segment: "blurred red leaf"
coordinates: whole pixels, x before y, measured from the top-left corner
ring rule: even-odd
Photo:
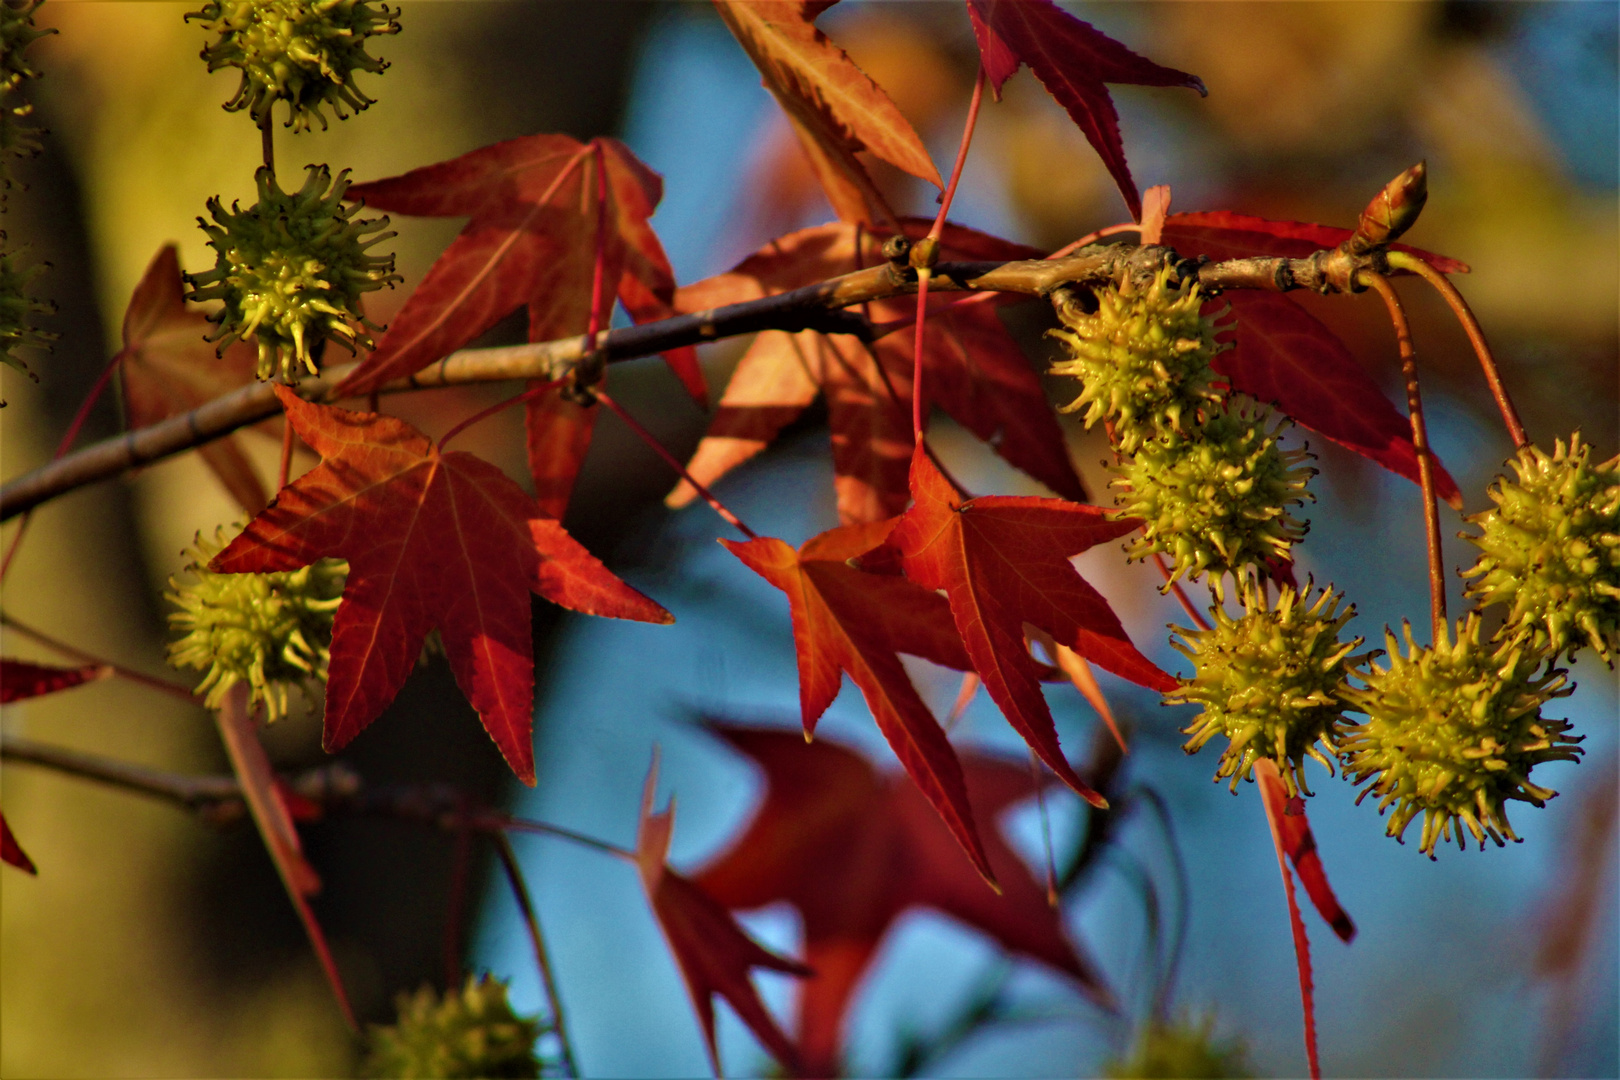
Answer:
[[[112,675],[112,668],[103,665],[91,664],[71,668],[37,664],[9,659],[0,659],[0,703],[9,703],[63,690]]]
[[[1275,763],[1266,758],[1256,762],[1255,770],[1284,888],[1291,933],[1296,955],[1296,965],[1301,997],[1304,1039],[1310,1078],[1319,1080],[1320,1072],[1314,1008],[1314,987],[1308,937],[1296,898],[1295,888],[1285,855],[1287,849],[1282,824],[1286,817],[1288,797]]]
[[[1125,159],[1117,113],[1105,83],[1191,88],[1207,95],[1202,81],[1193,75],[1157,64],[1141,56],[1047,0],[968,0],[968,8],[986,76],[998,101],[1003,84],[1026,63],[1054,99],[1062,105],[1096,151],[1115,180],[1134,220],[1142,218],[1141,200]]]
[[[322,456],[321,464],[292,483],[210,564],[215,572],[286,571],[328,556],[348,559],[351,569],[333,627],[323,741],[329,752],[341,748],[372,722],[396,695],[414,666],[427,632],[438,626],[457,682],[515,773],[529,785],[535,783],[532,740],[533,668],[530,592],[585,613],[667,623],[671,615],[611,574],[498,468],[466,452],[441,453],[424,435],[398,418],[309,404],[279,385],[275,390],[299,436]]]
[[[713,997],[716,993],[729,1003],[765,1047],[787,1068],[797,1071],[801,1063],[796,1049],[764,1006],[748,975],[755,966],[800,976],[813,975],[811,968],[766,950],[747,935],[724,906],[691,881],[671,869],[666,862],[675,818],[673,800],[666,812],[652,813],[658,772],[656,757],[645,782],[636,843],[636,863],[655,916],[669,943],[701,1023],[706,1046],[715,1073],[722,1076],[715,1039]]]
[[[802,720],[807,737],[840,691],[845,671],[862,692],[876,722],[910,776],[987,881],[994,879],[977,832],[956,753],[902,666],[897,653],[905,652],[963,671],[972,666],[952,625],[946,599],[901,577],[864,573],[846,561],[882,543],[891,522],[881,526],[843,526],[811,539],[797,552],[779,539],[761,538],[745,543],[721,541],[735,556],[788,595],[799,667]]]
[[[911,390],[915,328],[909,324],[868,346],[851,336],[765,331],[757,336],[734,373],[708,431],[687,467],[706,486],[764,448],[821,393],[827,398],[840,514],[845,523],[877,521],[898,514],[908,502],[906,470],[911,447]],[[946,296],[932,308],[924,338],[924,381],[927,398],[991,445],[1000,456],[1066,498],[1086,497],[1038,377],[990,304],[955,304]],[[881,261],[882,235],[841,223],[802,230],[775,240],[731,271],[682,288],[675,301],[682,312],[694,312],[783,292]],[[1034,250],[957,226],[949,226],[943,237],[945,259],[1012,259],[1035,257]],[[905,321],[915,314],[915,301],[903,299],[870,305],[874,322]],[[697,493],[684,482],[668,498],[671,506],[686,505]],[[907,236],[922,237],[930,223],[907,220]]]
[[[1353,229],[1290,221],[1273,220],[1228,211],[1174,213],[1167,218],[1160,242],[1188,257],[1206,255],[1215,260],[1268,255],[1303,258],[1318,250],[1335,248],[1352,235]],[[1397,243],[1389,249],[1411,253],[1445,274],[1469,273],[1468,265],[1452,258]]]
[[[128,424],[137,429],[189,411],[214,398],[254,381],[256,366],[255,348],[239,340],[220,354],[204,338],[213,328],[204,314],[186,307],[176,245],[166,244],[155,255],[133,293],[123,319],[122,349],[115,359],[121,371]],[[262,509],[269,499],[257,473],[234,436],[226,436],[200,445],[196,450],[234,499],[250,514]]]
[[[831,4],[782,0],[714,0],[718,13],[761,73],[763,83],[784,109],[836,213],[842,220],[872,225],[894,220],[894,215],[855,154],[864,150],[939,188],[943,182],[921,139],[885,92],[812,23],[816,16]]]
[[[959,843],[912,783],[897,775],[883,775],[857,753],[821,739],[809,745],[791,731],[713,724],[711,729],[763,768],[768,783],[764,799],[743,834],[722,854],[694,875],[695,884],[730,909],[751,909],[786,901],[802,915],[806,961],[815,973],[802,984],[798,1005],[798,1042],[805,1076],[838,1076],[844,1019],[853,995],[889,928],[911,907],[938,910],[991,937],[1008,952],[1040,961],[1074,979],[1089,998],[1107,1009],[1113,1000],[1096,968],[1065,934],[1061,913],[1048,904],[1045,890],[994,827],[984,830],[984,848],[1002,891],[992,891],[964,856]],[[1028,765],[964,751],[962,765],[971,802],[983,819],[994,823],[1006,810],[1036,793]]]
[[[1112,520],[1101,508],[1051,499],[995,496],[964,500],[952,489],[920,443],[910,465],[913,505],[893,528],[887,544],[899,553],[905,576],[927,589],[944,589],[968,654],[994,701],[1035,752],[1068,786],[1095,805],[1105,805],[1099,795],[1080,779],[1063,755],[1049,708],[1040,690],[1038,669],[1027,648],[1023,625],[1028,622],[1052,635],[1054,640],[1108,670],[1151,689],[1166,691],[1179,684],[1134,648],[1106,600],[1075,571],[1070,557],[1136,529],[1135,519]]]
[[[4,817],[0,812],[0,861],[33,875],[37,875],[37,869],[27,854],[21,848]]]
[[[1409,423],[1335,334],[1286,295],[1233,290],[1221,298],[1236,314],[1235,349],[1219,354],[1211,365],[1240,392],[1272,404],[1294,420],[1415,483],[1419,481],[1418,461]],[[1461,494],[1453,478],[1435,458],[1437,494],[1455,507],[1461,507]]]

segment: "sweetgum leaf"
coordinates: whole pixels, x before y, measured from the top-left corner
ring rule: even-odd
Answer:
[[[1327,880],[1317,845],[1306,815],[1302,798],[1289,798],[1278,769],[1257,769],[1256,780],[1262,787],[1267,816],[1314,906],[1340,939],[1349,944],[1357,933],[1354,923],[1342,907]]]
[[[886,545],[898,553],[905,576],[926,589],[944,589],[969,657],[1001,711],[1046,764],[1078,794],[1099,806],[1106,804],[1075,772],[1063,754],[1049,708],[1039,688],[1039,672],[1025,642],[1024,623],[1031,623],[1091,662],[1151,689],[1166,692],[1179,684],[1135,649],[1106,600],[1078,574],[1069,559],[1097,544],[1121,537],[1140,525],[1135,519],[1112,519],[1101,508],[1053,499],[997,496],[963,500],[930,460],[925,444],[919,444],[911,463],[913,505],[893,528]]]
[[[129,427],[140,428],[189,411],[214,398],[254,381],[258,355],[252,345],[237,340],[220,354],[204,338],[214,329],[204,314],[186,306],[176,245],[166,244],[155,255],[133,293],[123,319],[122,348],[116,358],[121,375]],[[235,437],[227,436],[200,445],[196,450],[234,499],[250,514],[262,509],[269,499],[260,478]]]
[[[1062,105],[1096,151],[1115,180],[1134,220],[1142,218],[1141,200],[1125,159],[1117,113],[1105,83],[1183,87],[1207,94],[1202,81],[1189,73],[1155,64],[1047,0],[968,0],[968,8],[986,77],[998,100],[1003,84],[1026,63],[1050,94]]]
[[[498,468],[466,452],[442,452],[420,432],[398,418],[310,404],[280,385],[275,390],[298,435],[322,456],[321,464],[289,485],[209,566],[216,572],[290,571],[326,556],[347,559],[351,568],[333,627],[323,742],[328,750],[338,750],[373,721],[397,694],[417,659],[430,629],[440,628],[451,670],[485,727],[520,780],[535,783],[532,740],[533,670],[530,591],[579,612],[662,623],[674,621],[668,612],[616,578]]]
[[[765,1046],[786,1068],[799,1072],[799,1053],[763,1004],[748,975],[754,966],[800,976],[812,976],[810,967],[765,950],[744,932],[727,909],[695,883],[672,870],[666,862],[674,824],[674,801],[663,813],[653,813],[658,770],[656,758],[645,782],[636,842],[636,864],[653,911],[670,945],[700,1021],[708,1054],[716,1075],[721,1075],[714,1025],[713,997],[716,993],[726,1000]]]
[[[772,0],[715,0],[716,10],[761,73],[763,83],[784,109],[839,219],[871,225],[893,220],[894,215],[855,154],[864,150],[939,188],[944,183],[919,136],[885,92],[812,22],[830,4]]]
[[[706,486],[763,449],[821,393],[827,398],[840,517],[845,523],[872,522],[899,514],[907,503],[907,462],[911,448],[911,390],[915,328],[909,324],[868,346],[851,336],[765,331],[757,336],[731,378],[711,425],[687,467]],[[1001,457],[1068,499],[1086,497],[1036,373],[990,303],[956,304],[945,296],[933,302],[924,337],[924,385],[927,398],[991,445]],[[695,312],[787,291],[881,261],[882,235],[839,223],[804,229],[775,240],[730,271],[680,289],[675,305],[684,312]],[[942,238],[943,258],[977,260],[1030,258],[1038,252],[959,226],[948,226]],[[870,305],[873,322],[903,321],[915,314],[915,301],[904,298]],[[670,494],[669,505],[681,507],[695,498],[695,490],[683,482]],[[930,223],[910,219],[903,224],[908,237],[923,237]]]
[[[882,542],[892,522],[876,526],[844,526],[816,536],[796,551],[780,539],[762,538],[745,543],[720,541],[743,562],[788,595],[799,668],[802,719],[807,737],[841,690],[842,674],[846,671],[862,693],[878,725],[909,774],[986,880],[995,880],[974,822],[957,754],[905,672],[897,653],[907,652],[962,671],[972,666],[952,625],[946,599],[903,578],[863,572],[847,562]]]
[[[564,516],[572,491],[590,444],[599,407],[597,403],[581,404],[566,396],[561,386],[548,392],[529,405],[526,446],[530,471],[536,486],[536,501],[542,514],[559,520]]]
[[[0,658],[0,703],[9,703],[66,689],[91,681],[99,680],[112,674],[111,668],[101,665],[91,664],[74,667],[61,667]]]
[[[923,906],[943,913],[992,938],[1006,952],[1036,960],[1072,979],[1093,1002],[1110,1009],[1113,999],[1096,967],[1065,933],[1061,913],[1048,904],[1045,891],[995,826],[983,831],[984,850],[1001,889],[993,892],[962,853],[961,846],[913,783],[900,776],[882,774],[857,753],[822,739],[807,745],[796,732],[716,723],[710,728],[763,769],[767,783],[764,799],[741,836],[693,877],[698,887],[728,908],[746,910],[786,901],[802,915],[806,962],[815,973],[801,985],[798,1003],[798,1040],[804,1076],[840,1075],[843,1024],[853,996],[889,930],[909,910]],[[1037,793],[1028,764],[965,751],[960,755],[967,789],[977,812],[992,825],[1005,811]]]

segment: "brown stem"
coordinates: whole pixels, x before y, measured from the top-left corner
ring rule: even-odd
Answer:
[[[273,117],[271,111],[267,110],[257,125],[261,133],[261,144],[263,164],[265,168],[269,169],[273,177],[275,171]]]
[[[598,336],[602,360],[612,363],[768,329],[871,335],[870,322],[847,307],[916,293],[916,278],[885,263],[805,287],[750,301],[603,332]],[[269,383],[253,383],[162,421],[84,448],[0,486],[0,520],[5,520],[67,492],[196,447],[276,414],[281,408]],[[930,272],[930,292],[1001,292],[1044,297],[1062,285],[1096,286],[1115,281],[1123,271],[1144,278],[1178,256],[1167,248],[1113,245],[1083,249],[1061,259],[996,262],[940,262]],[[592,355],[586,335],[542,343],[458,351],[407,377],[396,379],[374,389],[384,394],[510,379],[563,379]],[[1342,291],[1342,263],[1329,263],[1326,251],[1303,259],[1261,256],[1186,268],[1205,290],[1230,289]],[[341,385],[360,365],[343,365],[301,382],[297,391],[309,401],[338,401]]]
[[[68,644],[18,620],[12,616],[0,610],[0,625],[7,627],[62,655],[87,664],[92,664],[108,668],[117,676],[184,700],[193,704],[199,703],[192,691],[179,684],[134,670]]]
[[[1439,292],[1449,305],[1467,334],[1507,429],[1517,448],[1530,445],[1530,441],[1501,377],[1498,367],[1480,326],[1465,299],[1448,278],[1419,257],[1398,251],[1388,253],[1388,264],[1393,268],[1407,270],[1421,277]]]
[[[537,915],[511,844],[504,833],[496,832],[490,836],[526,925],[550,1011],[554,1031],[559,1041],[564,1075],[575,1078],[579,1075],[566,1024],[556,981]]]
[[[1438,508],[1435,491],[1433,457],[1429,444],[1422,408],[1416,360],[1408,322],[1401,301],[1391,285],[1382,275],[1364,270],[1357,277],[1357,281],[1373,288],[1384,301],[1396,333],[1406,390],[1413,443],[1417,454],[1422,492],[1427,545],[1433,642],[1436,646],[1447,638],[1448,622]]]

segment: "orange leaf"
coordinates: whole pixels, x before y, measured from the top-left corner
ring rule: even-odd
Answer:
[[[671,948],[699,1018],[710,1060],[717,1075],[721,1073],[715,1039],[713,997],[716,993],[726,1000],[765,1046],[785,1067],[797,1071],[800,1062],[796,1049],[766,1009],[750,979],[749,970],[757,966],[804,977],[814,973],[805,965],[772,953],[751,940],[725,908],[694,883],[666,865],[674,818],[674,800],[663,813],[653,814],[658,768],[656,756],[645,783],[636,844],[636,863],[652,908]]]
[[[530,591],[578,612],[664,623],[674,621],[664,609],[618,580],[500,470],[467,452],[443,452],[402,419],[306,403],[280,385],[275,390],[298,435],[322,456],[321,464],[292,483],[210,565],[215,572],[290,571],[326,556],[348,559],[351,569],[333,627],[323,742],[329,751],[341,748],[373,721],[394,698],[415,664],[428,631],[439,627],[456,680],[516,775],[530,785],[535,782],[532,741],[533,669]]]
[[[253,381],[257,356],[252,346],[237,341],[219,355],[204,338],[213,328],[203,313],[186,308],[176,247],[168,243],[155,255],[133,293],[123,321],[122,349],[116,358],[122,375],[128,424],[137,429],[189,411],[210,400]],[[250,514],[262,509],[268,500],[257,472],[232,435],[199,446],[198,453],[236,501]]]
[[[1123,536],[1138,526],[1134,519],[1111,520],[1101,508],[1050,499],[999,497],[961,500],[919,444],[911,464],[911,487],[915,502],[890,533],[888,545],[899,553],[905,576],[927,589],[944,589],[966,649],[992,698],[1041,759],[1073,790],[1099,807],[1107,804],[1072,769],[1062,752],[1049,709],[1039,687],[1039,670],[1025,645],[1025,621],[1051,634],[1055,641],[1123,677],[1162,692],[1178,683],[1136,650],[1104,598],[1077,573],[1069,559],[1096,544]]]

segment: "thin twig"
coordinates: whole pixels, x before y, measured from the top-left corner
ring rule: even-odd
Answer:
[[[1381,275],[1369,271],[1358,274],[1358,280],[1374,289],[1384,301],[1396,333],[1406,388],[1413,444],[1417,455],[1424,508],[1430,590],[1433,643],[1438,646],[1448,634],[1448,620],[1438,507],[1435,491],[1433,455],[1430,449],[1422,408],[1416,360],[1408,322],[1401,301],[1388,281]]]
[[[759,535],[732,512],[704,485],[693,477],[679,460],[654,436],[621,406],[604,392],[596,390],[593,395],[620,418],[640,438],[677,472],[717,514],[751,539],[758,539]]]
[[[565,1077],[575,1077],[579,1075],[554,974],[537,915],[512,846],[504,833],[496,832],[490,836],[526,925],[550,1011],[553,1029],[558,1039]]]
[[[535,399],[560,385],[561,380],[553,380],[530,388],[524,392],[490,406],[457,423],[438,440],[437,447],[441,452],[452,439],[466,429],[514,405]]]
[[[295,433],[291,422],[284,420],[283,425],[283,432],[277,476],[277,491],[284,489],[288,486],[290,479],[290,473],[294,448]]]
[[[195,704],[197,699],[191,690],[179,684],[137,671],[66,643],[18,620],[10,614],[0,611],[0,626],[5,626],[64,656],[86,663],[106,667],[119,677],[148,687]]]
[[[1530,445],[1530,441],[1500,374],[1498,367],[1480,326],[1465,299],[1447,277],[1422,259],[1406,252],[1392,251],[1387,255],[1391,268],[1407,270],[1421,277],[1439,292],[1454,312],[1470,340],[1509,434],[1518,449]]]
[[[258,123],[261,134],[261,145],[263,164],[274,176],[275,169],[273,120],[272,111],[267,110]]]

